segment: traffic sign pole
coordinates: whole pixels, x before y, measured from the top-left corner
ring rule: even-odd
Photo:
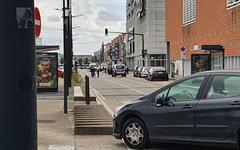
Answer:
[[[185,60],[183,58],[182,60],[182,74],[183,78],[185,75],[184,71],[185,67],[184,62],[185,64]]]
[[[0,25],[0,44],[1,46],[0,63],[1,72],[0,77],[0,132],[0,149],[5,150],[37,150],[37,127],[36,104],[36,88],[35,55],[35,45],[34,22],[34,0],[2,0],[1,3],[0,16],[2,21]]]
[[[182,75],[184,78],[185,75],[185,71],[184,73],[185,68],[185,64],[186,54],[186,50],[183,46],[181,49],[182,65]]]

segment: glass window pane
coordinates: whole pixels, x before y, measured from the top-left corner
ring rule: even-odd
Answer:
[[[198,93],[203,81],[205,77],[201,76],[202,77],[198,77],[192,78],[180,83],[181,84],[176,85],[170,89],[168,96],[168,99],[171,100],[182,101],[189,101],[196,100],[197,96]]]
[[[207,96],[207,99],[218,99],[231,97],[235,97],[240,96],[240,77],[238,76],[216,76],[213,81],[210,89]]]
[[[165,90],[156,95],[155,100],[157,103],[157,99],[162,98],[164,99],[162,100],[165,100],[167,96],[167,94],[169,90],[168,88],[167,90]]]
[[[155,60],[151,60],[150,62],[152,67],[155,67]]]

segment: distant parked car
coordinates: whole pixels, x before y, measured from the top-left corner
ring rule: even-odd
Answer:
[[[148,73],[147,79],[151,81],[155,80],[156,79],[160,79],[168,81],[169,80],[169,76],[168,73],[167,73],[165,68],[163,67],[151,67]]]
[[[58,74],[57,72],[58,77],[64,78],[64,71],[62,69],[58,69]]]
[[[115,76],[121,75],[122,77],[126,77],[126,72],[125,65],[123,64],[117,64],[113,66],[113,71],[112,69],[113,73],[112,71],[112,77],[117,77]]]
[[[141,77],[141,72],[143,68],[144,67],[138,67],[137,72],[137,77]]]
[[[212,146],[235,148],[239,148],[240,144],[240,74],[240,70],[236,71],[213,71],[197,73],[179,80],[158,90],[155,92],[139,99],[116,108],[113,121],[114,121],[113,134],[117,139],[123,139],[128,146],[133,149],[141,149],[147,147],[148,143],[158,142],[179,143],[200,144]]]
[[[142,71],[141,72],[141,76],[142,78],[146,78],[148,75],[148,71],[146,67],[143,67]]]
[[[134,68],[133,73],[133,77],[137,77],[138,66]]]

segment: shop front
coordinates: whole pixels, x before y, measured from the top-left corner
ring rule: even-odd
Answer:
[[[192,54],[191,57],[191,71],[192,75],[194,73],[206,71],[211,70],[221,70],[225,68],[224,65],[224,47],[220,45],[202,45],[200,49],[198,50],[206,52],[203,54]]]

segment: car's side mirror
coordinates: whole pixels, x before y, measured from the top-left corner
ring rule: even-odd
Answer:
[[[157,98],[157,107],[162,107],[164,104],[164,95],[160,96]]]

